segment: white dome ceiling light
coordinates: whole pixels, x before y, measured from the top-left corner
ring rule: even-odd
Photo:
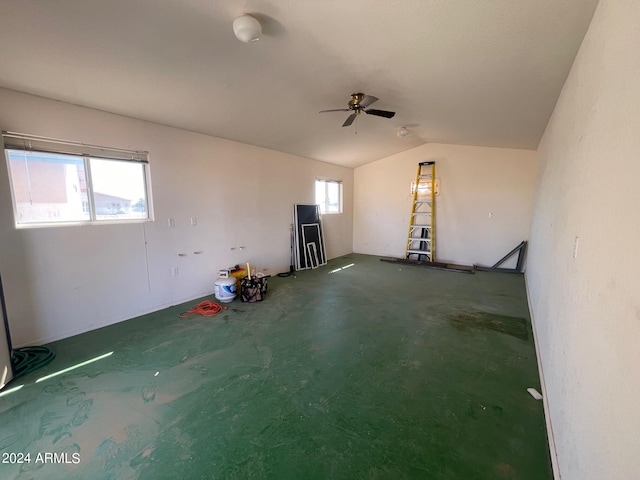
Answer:
[[[406,127],[402,126],[397,131],[397,136],[401,138],[404,137],[408,136],[410,133],[410,132]]]
[[[233,23],[233,30],[236,37],[241,41],[245,43],[251,43],[256,42],[259,40],[262,33],[262,28],[259,21],[251,15],[245,14],[235,19]]]

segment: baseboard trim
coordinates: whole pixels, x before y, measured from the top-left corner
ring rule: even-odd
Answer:
[[[549,406],[543,366],[541,360],[538,338],[536,328],[536,324],[530,298],[530,294],[526,275],[524,275],[527,300],[531,321],[539,375],[543,399],[543,404],[549,449],[553,475],[555,480],[561,480],[562,476],[559,468],[557,452]]]

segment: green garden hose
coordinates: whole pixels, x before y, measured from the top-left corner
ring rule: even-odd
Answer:
[[[32,346],[30,347],[26,347],[13,349],[11,358],[14,372],[14,379],[32,372],[48,364],[55,358],[55,353],[48,348],[41,346]]]

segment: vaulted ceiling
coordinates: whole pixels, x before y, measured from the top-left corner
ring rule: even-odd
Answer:
[[[531,149],[536,148],[593,14],[596,0],[87,0],[1,0],[0,5],[0,86],[7,88],[350,167],[358,166],[428,142],[436,142]],[[361,114],[353,125],[342,128],[348,112],[318,113],[322,109],[346,108],[351,93],[363,92],[380,98],[373,108],[398,112],[391,119]],[[245,12],[254,15],[264,27],[260,41],[250,44],[240,43],[233,34],[232,20]],[[395,134],[399,126],[407,126],[411,134],[401,139]]]

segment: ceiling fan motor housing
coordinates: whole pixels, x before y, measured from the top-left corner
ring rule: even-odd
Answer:
[[[359,111],[361,107],[360,108],[360,103],[365,95],[362,93],[352,93],[352,98],[348,103],[349,108],[353,110]]]

